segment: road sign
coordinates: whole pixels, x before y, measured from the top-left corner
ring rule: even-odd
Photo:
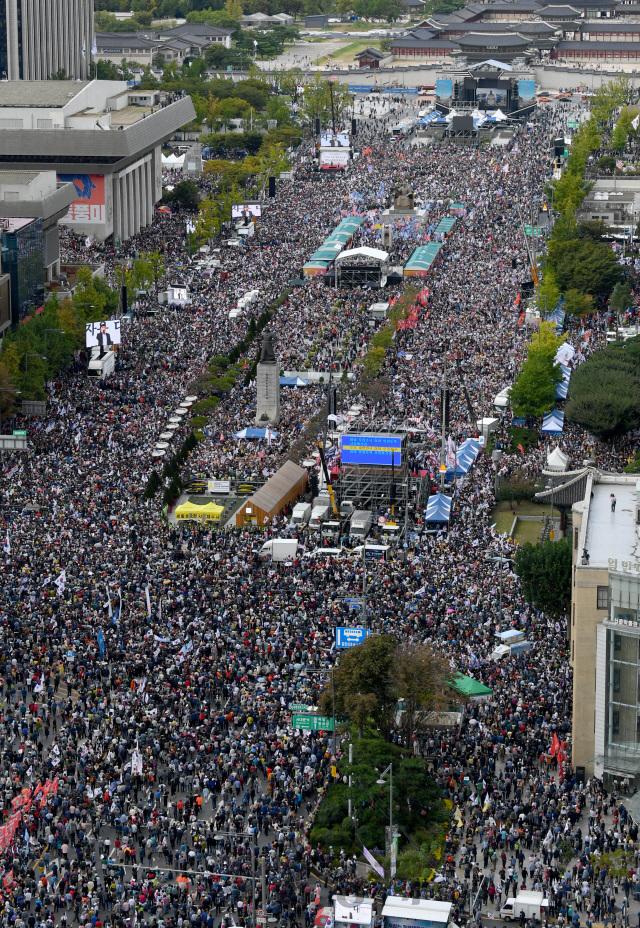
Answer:
[[[293,714],[292,727],[296,729],[311,731],[334,731],[333,718],[318,715],[306,714]],[[345,719],[336,719],[336,724],[344,724]]]
[[[367,630],[362,627],[335,627],[335,644],[337,649],[347,649],[361,644],[365,641],[367,634]]]
[[[525,230],[525,234],[530,236],[532,234],[537,236],[542,234],[542,228],[537,226],[532,228],[531,224],[525,224],[524,228]]]
[[[289,706],[290,712],[300,712],[304,713],[312,711],[312,707],[305,704],[294,703]]]
[[[580,122],[576,120],[568,120],[567,124],[568,128],[579,128],[580,124]]]
[[[14,430],[13,433],[14,436],[26,436],[27,433],[26,430]]]
[[[344,601],[348,608],[352,610],[360,610],[362,606],[361,600],[355,599],[345,599]]]

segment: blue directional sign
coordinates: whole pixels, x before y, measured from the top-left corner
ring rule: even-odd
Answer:
[[[364,642],[368,631],[362,627],[335,627],[335,643],[337,649],[348,649]]]

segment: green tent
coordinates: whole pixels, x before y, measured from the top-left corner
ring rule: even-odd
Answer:
[[[461,694],[470,699],[476,699],[490,696],[493,692],[493,690],[471,677],[459,673],[454,676],[453,683],[454,688],[458,690]]]

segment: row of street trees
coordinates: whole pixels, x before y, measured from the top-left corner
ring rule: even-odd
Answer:
[[[359,736],[379,734],[385,741],[391,741],[391,730],[401,730],[404,743],[410,748],[413,735],[423,730],[433,719],[434,713],[445,710],[460,701],[460,695],[453,685],[450,664],[445,655],[428,645],[399,644],[395,638],[389,635],[370,636],[363,644],[345,651],[333,676],[333,683],[319,697],[319,706],[324,715],[346,718],[358,728]]]

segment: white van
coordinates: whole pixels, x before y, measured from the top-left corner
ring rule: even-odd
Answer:
[[[115,368],[115,353],[112,351],[107,351],[100,358],[99,353],[89,361],[87,373],[89,377],[100,379],[106,378]]]

